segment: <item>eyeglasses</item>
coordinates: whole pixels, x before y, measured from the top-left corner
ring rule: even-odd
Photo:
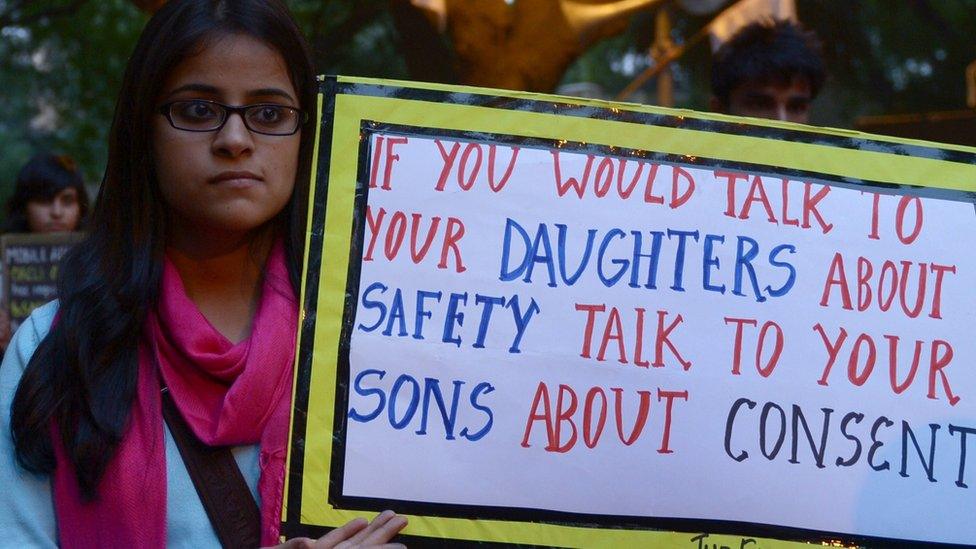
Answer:
[[[194,132],[206,132],[219,131],[225,124],[231,114],[236,113],[240,115],[247,129],[255,133],[276,136],[294,135],[307,119],[307,114],[299,109],[277,104],[258,104],[239,106],[232,106],[209,100],[182,100],[165,103],[159,107],[159,112],[166,117],[172,127],[182,130]]]

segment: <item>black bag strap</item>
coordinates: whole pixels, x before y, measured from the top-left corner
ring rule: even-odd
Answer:
[[[202,443],[189,428],[176,406],[168,389],[164,387],[161,394],[163,416],[176,443],[185,465],[222,547],[226,549],[259,548],[261,518],[258,506],[233,456],[229,447],[210,447]]]

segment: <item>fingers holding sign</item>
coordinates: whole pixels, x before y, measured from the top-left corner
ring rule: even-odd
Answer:
[[[387,549],[405,548],[403,544],[387,543],[407,525],[407,519],[391,511],[384,511],[370,522],[362,518],[354,519],[344,525],[333,530],[328,534],[316,540],[305,538],[294,538],[278,547],[285,549]]]

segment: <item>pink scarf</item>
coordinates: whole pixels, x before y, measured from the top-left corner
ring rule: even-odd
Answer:
[[[166,546],[166,462],[159,382],[154,364],[158,364],[163,378],[184,418],[199,439],[209,445],[246,445],[260,443],[261,545],[278,544],[284,480],[284,466],[291,399],[292,372],[297,325],[297,304],[288,278],[282,244],[277,242],[269,256],[261,296],[249,338],[234,345],[214,329],[187,296],[181,280],[170,260],[165,261],[159,305],[147,317],[139,355],[137,391],[124,437],[99,484],[99,498],[93,503],[82,503],[72,467],[57,436],[54,443],[57,465],[53,480],[54,501],[61,547],[132,547],[157,549]]]

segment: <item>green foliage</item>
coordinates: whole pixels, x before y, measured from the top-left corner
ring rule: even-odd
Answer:
[[[0,0],[0,141],[0,201],[9,195],[17,170],[35,151],[46,150],[75,156],[88,182],[96,186],[104,168],[106,138],[125,62],[147,17],[126,0]],[[964,68],[976,58],[976,0],[809,0],[798,2],[801,20],[821,36],[832,77],[814,110],[815,123],[850,127],[857,115],[932,111],[965,108]],[[409,79],[403,52],[412,47],[410,39],[397,36],[388,0],[289,0],[289,4],[310,40],[318,72]],[[607,97],[613,97],[647,64],[646,53],[653,38],[653,13],[636,16],[625,33],[597,44],[569,68],[562,82],[592,82],[600,85]],[[707,41],[692,48],[674,67],[676,106],[700,109],[707,108],[709,53]],[[708,22],[709,17],[693,17],[674,9],[672,40],[681,44]],[[645,86],[644,97],[654,100],[654,81]],[[430,63],[449,61],[431,58]]]
[[[127,57],[146,19],[128,0],[92,0],[80,4],[76,11],[52,17],[42,17],[28,26],[11,25],[0,30],[0,88],[5,91],[0,113],[0,195],[5,200],[12,191],[13,182],[20,167],[34,152],[49,151],[74,157],[83,171],[86,182],[96,184],[100,179],[106,156],[105,145],[115,100]],[[32,2],[18,14],[22,20],[50,8],[52,4],[64,5],[69,3]]]

